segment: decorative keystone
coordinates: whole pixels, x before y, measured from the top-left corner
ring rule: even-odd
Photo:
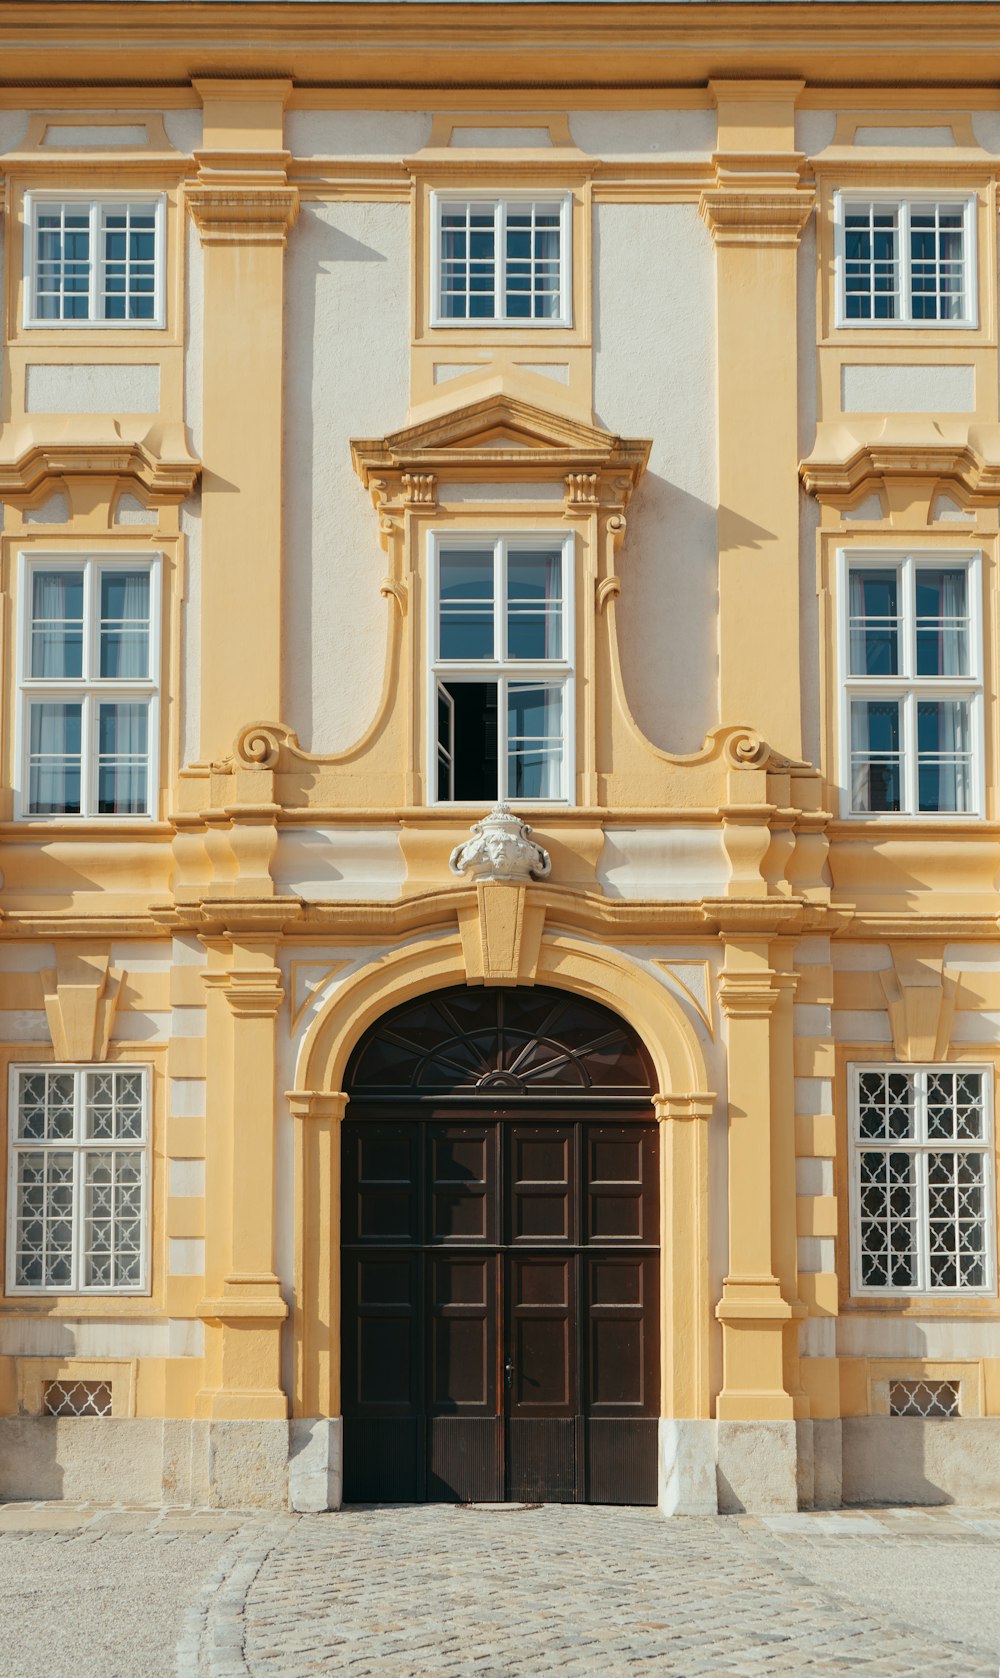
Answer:
[[[495,880],[521,882],[546,879],[551,870],[551,859],[547,851],[531,839],[532,828],[519,819],[504,802],[499,802],[483,820],[474,824],[471,830],[473,837],[455,848],[450,857],[450,870],[457,875],[466,874],[475,881]]]

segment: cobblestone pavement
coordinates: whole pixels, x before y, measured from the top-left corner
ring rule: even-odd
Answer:
[[[691,1678],[861,1674],[866,1678],[996,1678],[1000,1669],[1000,1514],[968,1510],[909,1510],[664,1521],[654,1511],[559,1507],[353,1509],[328,1517],[164,1511],[50,1504],[0,1506],[0,1678],[402,1678]]]

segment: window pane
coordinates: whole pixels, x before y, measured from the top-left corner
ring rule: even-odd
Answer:
[[[534,552],[509,552],[507,564],[507,651],[509,657],[519,659],[561,658],[562,654],[562,557],[559,551],[554,553]]]
[[[85,1136],[91,1140],[140,1140],[143,1135],[143,1081],[141,1073],[134,1071],[103,1071],[87,1074],[84,1113]]]
[[[851,675],[893,676],[899,672],[899,629],[898,578],[895,570],[851,570],[849,582],[849,667]]]
[[[901,807],[901,743],[899,702],[895,700],[860,700],[851,701],[851,808],[858,813],[899,811]]]
[[[88,319],[90,312],[90,212],[88,206],[59,205],[49,204],[37,206],[35,233],[35,315],[41,319]]]
[[[83,673],[83,611],[84,591],[82,571],[35,570],[32,577],[30,670],[33,678],[63,680],[81,678]]]
[[[562,770],[564,755],[563,720],[563,690],[561,686],[511,683],[508,690],[508,796],[513,798],[556,799],[563,797]]]
[[[154,318],[155,288],[155,213],[150,206],[125,205],[105,208],[103,214],[103,315],[109,321]]]
[[[914,1157],[903,1151],[863,1151],[859,1161],[860,1266],[863,1286],[870,1287],[911,1288],[918,1284],[917,1253],[917,1192]]]
[[[928,1139],[954,1141],[982,1139],[984,1135],[983,1082],[982,1073],[939,1070],[928,1073],[927,1120]]]
[[[21,1075],[19,1082],[18,1121],[18,1138],[36,1141],[71,1141],[74,1134],[74,1074],[41,1071]]]
[[[452,728],[452,795],[456,801],[494,801],[498,793],[498,743],[497,682],[453,682],[440,684],[442,702]],[[447,786],[439,771],[438,798],[448,798]]]
[[[964,219],[962,206],[936,205],[912,206],[910,213],[910,279],[912,316],[915,320],[962,319],[965,312]]]
[[[561,217],[559,204],[517,204],[507,206],[505,257],[505,314],[513,318],[554,319],[560,314],[561,286]]]
[[[844,309],[847,320],[892,319],[898,316],[899,273],[897,212],[894,207],[866,204],[849,206],[845,213]]]
[[[969,625],[967,601],[967,577],[964,569],[940,570],[920,567],[916,571],[916,671],[919,676],[963,676],[969,674]]]
[[[931,1288],[983,1287],[986,1281],[986,1183],[985,1156],[975,1152],[949,1152],[930,1152],[928,1156],[929,1275]]]
[[[84,1252],[83,1285],[87,1287],[134,1287],[141,1284],[142,1190],[142,1155],[137,1151],[109,1150],[84,1154],[83,1231]]]
[[[145,814],[147,810],[148,760],[148,704],[144,702],[103,703],[99,706],[98,729],[98,809],[99,814]]]
[[[917,706],[918,768],[918,807],[920,811],[965,812],[973,808],[970,704],[965,700],[920,701]]]
[[[914,1124],[915,1083],[912,1073],[880,1071],[863,1071],[859,1076],[858,1093],[857,1136],[865,1141],[898,1141],[914,1137]]]
[[[25,1286],[71,1287],[73,1283],[73,1154],[67,1151],[41,1150],[18,1152],[15,1194],[15,1274],[18,1285]]]
[[[79,703],[47,702],[31,702],[29,710],[29,782],[28,807],[30,815],[79,814],[81,810],[81,746],[82,708]]]
[[[101,576],[100,673],[103,678],[142,679],[149,676],[149,637],[150,577],[147,571],[134,572],[104,571]]]
[[[492,551],[450,550],[440,555],[440,608],[439,655],[442,659],[463,660],[493,659],[494,654],[494,559]]]
[[[453,203],[442,207],[440,239],[440,314],[444,319],[493,318],[496,313],[496,208],[493,204]]]

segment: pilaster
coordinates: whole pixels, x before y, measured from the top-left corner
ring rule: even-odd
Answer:
[[[659,1095],[653,1101],[659,1123],[661,1219],[661,1413],[673,1418],[706,1418],[710,1417],[708,1218],[708,1122],[715,1098],[708,1093]]]
[[[198,1398],[199,1413],[217,1418],[281,1418],[287,1414],[287,1401],[281,1386],[281,1326],[288,1312],[274,1267],[275,1089],[275,1021],[284,994],[275,960],[277,940],[265,934],[238,933],[227,951],[215,950],[218,963],[204,974],[209,997],[208,1029],[209,1095],[208,1158],[213,1191],[225,1184],[229,1195],[212,1194],[221,1219],[210,1231],[206,1265],[206,1296],[198,1311],[206,1323],[207,1385]],[[228,1228],[221,1209],[230,1207]]]
[[[340,1321],[341,1315],[341,1124],[346,1110],[348,1095],[339,1091],[293,1091],[287,1097],[295,1123],[295,1181],[298,1187],[295,1203],[295,1292],[293,1414],[298,1417],[334,1417],[340,1414],[341,1399]]]
[[[204,107],[204,148],[196,154],[199,175],[186,189],[187,202],[204,246],[203,448],[210,467],[203,475],[203,525],[201,759],[211,761],[227,754],[242,725],[255,716],[281,716],[283,348],[285,242],[298,210],[298,192],[287,180],[288,153],[283,149],[283,112],[292,84],[284,80],[212,80],[194,81]]]
[[[729,1027],[729,1266],[717,1315],[723,1326],[723,1389],[716,1402],[719,1421],[788,1420],[794,1413],[783,1375],[783,1333],[792,1316],[776,1268],[773,1228],[774,1195],[772,1134],[772,1018],[783,994],[778,975],[770,966],[767,940],[727,938],[725,964],[720,986],[720,1003]]]
[[[794,138],[795,102],[804,85],[797,81],[714,81],[709,84],[718,110],[718,152],[714,155],[715,181],[702,195],[700,207],[716,246],[719,474],[720,702],[722,720],[752,724],[780,753],[801,757],[798,552],[797,257],[799,238],[814,204],[813,192],[801,187]]]

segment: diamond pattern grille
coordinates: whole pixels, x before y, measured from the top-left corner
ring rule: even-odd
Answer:
[[[956,1381],[931,1381],[920,1379],[892,1380],[889,1385],[889,1411],[892,1416],[908,1416],[929,1419],[941,1419],[959,1416],[960,1383]]]
[[[45,1415],[57,1417],[110,1417],[112,1413],[112,1391],[110,1381],[50,1381],[44,1386],[42,1408]]]
[[[862,1069],[857,1076],[855,1118],[855,1203],[860,1282],[865,1289],[907,1289],[917,1291],[984,1289],[990,1284],[989,1223],[990,1188],[985,1074],[980,1071],[946,1068],[903,1070]]]
[[[142,1070],[116,1068],[95,1070],[23,1070],[16,1075],[15,1143],[12,1155],[13,1196],[12,1267],[16,1287],[71,1292],[142,1288],[144,1277],[146,1082]]]

